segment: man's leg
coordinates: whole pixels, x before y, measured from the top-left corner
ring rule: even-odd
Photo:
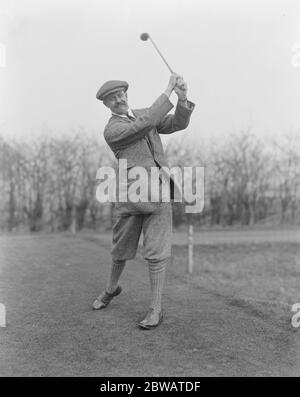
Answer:
[[[164,203],[164,204],[159,212],[154,214],[145,216],[143,225],[144,239],[144,258],[148,261],[151,295],[149,307],[149,311],[145,319],[139,323],[140,327],[147,329],[157,326],[162,321],[162,297],[167,263],[169,262],[171,254],[172,234],[172,209],[170,203]]]
[[[111,251],[112,261],[109,279],[106,288],[93,303],[93,308],[97,310],[104,308],[109,304],[113,297],[119,295],[122,289],[118,286],[118,282],[123,271],[127,260],[135,258],[142,227],[143,215],[132,215],[117,217],[113,227],[113,246]]]
[[[111,267],[110,277],[108,282],[107,284],[106,291],[110,294],[112,294],[116,290],[118,286],[118,282],[125,266],[126,262],[125,260],[116,260],[112,262]]]
[[[165,278],[166,269],[169,259],[167,259],[158,262],[148,261],[149,271],[150,286],[151,292],[151,297],[150,301],[149,308],[159,312],[162,310],[162,296]]]

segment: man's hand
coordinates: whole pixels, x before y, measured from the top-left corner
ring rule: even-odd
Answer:
[[[177,83],[174,89],[178,97],[178,100],[181,101],[186,101],[187,97],[187,85],[183,78],[179,76],[178,80],[177,78]]]
[[[165,94],[169,97],[174,89],[175,89],[178,79],[182,77],[177,74],[178,73],[172,73],[169,80],[168,86],[165,92]]]

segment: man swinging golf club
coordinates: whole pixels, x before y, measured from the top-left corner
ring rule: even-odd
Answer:
[[[112,114],[104,131],[104,138],[118,160],[126,159],[128,168],[136,166],[142,166],[150,173],[151,167],[157,167],[168,166],[159,134],[169,134],[186,128],[195,105],[187,99],[187,86],[183,78],[175,73],[171,73],[167,88],[148,109],[132,110],[128,107],[127,96],[128,83],[124,81],[109,81],[102,85],[97,93],[96,98],[103,101],[104,105],[111,110]],[[159,325],[163,319],[162,304],[162,296],[166,267],[171,255],[172,221],[171,203],[170,202],[147,202],[140,204],[128,202],[119,202],[115,203],[116,220],[113,226],[113,234],[111,255],[112,259],[110,277],[105,290],[93,303],[93,309],[104,309],[113,298],[120,294],[122,289],[118,282],[127,260],[133,259],[136,255],[139,239],[142,231],[144,237],[143,241],[144,257],[148,263],[149,269],[151,296],[149,307],[146,317],[138,324],[141,329],[151,329]],[[174,114],[168,114],[173,107],[169,98],[174,89],[178,97],[177,107]]]

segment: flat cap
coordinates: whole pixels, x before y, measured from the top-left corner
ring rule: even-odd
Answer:
[[[124,81],[115,80],[112,80],[105,82],[100,88],[97,93],[96,96],[97,99],[102,100],[108,95],[118,91],[120,90],[124,90],[126,92],[128,88],[128,83]]]

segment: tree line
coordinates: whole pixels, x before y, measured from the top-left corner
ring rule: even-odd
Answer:
[[[38,231],[42,230],[57,231],[88,228],[105,230],[111,228],[113,220],[113,205],[109,203],[101,204],[95,198],[97,168],[108,165],[116,167],[116,161],[107,145],[79,131],[72,135],[67,135],[60,137],[41,137],[33,141],[14,141],[0,136],[0,229],[9,231],[22,230]],[[201,165],[205,167],[205,203],[203,212],[192,216],[194,223],[198,225],[218,225],[222,226],[237,225],[299,223],[300,185],[300,141],[296,136],[270,140],[262,140],[248,130],[230,136],[222,141],[203,146],[199,143],[184,144],[183,140],[171,139],[165,147],[170,166],[192,166]],[[173,204],[174,225],[178,226],[189,221],[181,203]]]

